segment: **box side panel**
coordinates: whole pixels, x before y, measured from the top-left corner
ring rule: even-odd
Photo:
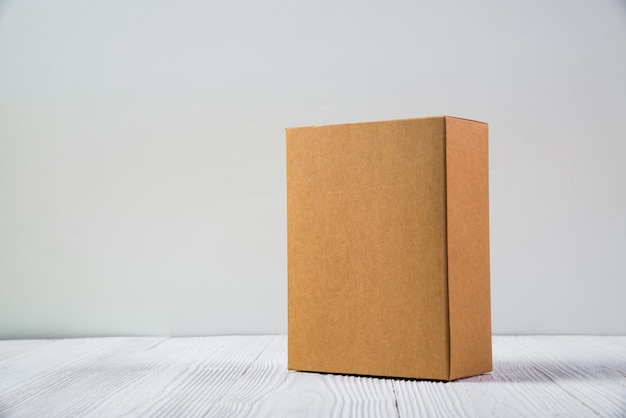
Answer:
[[[486,372],[492,370],[491,345],[489,225],[488,168],[488,124],[446,117],[447,211],[448,278],[450,329],[450,378],[454,379]]]
[[[355,374],[441,379],[448,378],[449,356],[445,229],[445,153],[444,118],[287,129],[288,280],[288,365],[290,369]]]

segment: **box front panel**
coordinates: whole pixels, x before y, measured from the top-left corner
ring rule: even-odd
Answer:
[[[287,133],[289,348],[289,368],[314,371],[443,379],[448,377],[448,317],[446,271],[444,118],[432,118],[386,122],[289,129]]]

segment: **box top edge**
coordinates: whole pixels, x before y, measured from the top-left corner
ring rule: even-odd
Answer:
[[[488,123],[474,119],[465,118],[459,117],[446,115],[445,118],[447,118],[461,120],[477,123],[484,124],[486,125]]]
[[[479,123],[486,124],[486,122],[483,122],[472,119],[458,117],[446,115],[441,115],[437,116],[433,116],[410,118],[404,118],[384,120],[367,121],[359,122],[338,123],[322,125],[310,125],[290,127],[285,128],[286,131],[290,130],[301,129],[307,129],[329,127],[334,127],[355,125],[374,124],[392,122],[412,121],[416,120],[439,119],[451,118],[453,119],[464,120]]]

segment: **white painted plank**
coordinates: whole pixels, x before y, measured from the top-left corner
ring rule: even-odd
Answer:
[[[401,381],[397,383],[398,405],[401,416],[431,416],[435,417],[458,416],[493,416],[504,417],[513,416],[530,417],[569,416],[586,417],[597,416],[597,412],[575,396],[569,393],[547,376],[541,366],[541,346],[534,359],[521,358],[516,346],[528,342],[530,337],[494,337],[494,371],[488,374],[446,383],[419,381]],[[567,349],[567,341],[562,341],[561,349]],[[620,416],[609,414],[605,416]]]
[[[244,373],[257,356],[264,350],[274,337],[270,336],[249,336],[245,337],[173,338],[142,354],[139,359],[132,360],[130,364],[154,365],[150,372],[126,384],[123,390],[108,394],[96,407],[81,412],[81,416],[164,416],[205,416],[213,405]]]
[[[626,337],[494,337],[494,373],[448,383],[295,372],[286,371],[286,336],[247,336],[240,337],[174,338],[104,338],[32,342],[0,341],[0,417],[61,416],[196,416],[225,417],[266,416],[270,417],[345,416],[496,416],[500,417],[593,416],[626,417]]]
[[[32,350],[43,346],[48,344],[52,344],[55,340],[0,340],[0,362],[15,356],[23,355]]]
[[[287,351],[286,336],[276,338],[250,368],[215,405],[209,412],[210,417],[345,417],[349,416],[360,417],[372,416],[381,417],[390,417],[397,416],[392,380],[364,377],[300,372],[288,372],[286,363]]]
[[[56,352],[48,353],[47,360],[55,356],[59,358],[42,366],[41,355],[22,360],[18,366],[23,370],[32,372],[26,383],[0,395],[0,415],[23,416],[119,416],[123,415],[202,416],[215,400],[246,367],[245,359],[255,357],[271,339],[267,337],[216,337],[212,338],[159,339],[156,345],[154,339],[128,338],[121,341],[127,343],[122,347],[110,340],[67,340],[59,342]],[[75,355],[77,351],[85,351],[74,361],[67,361],[68,354]],[[94,345],[101,349],[92,350]]]
[[[117,359],[132,357],[133,353],[140,352],[161,342],[163,338],[96,338],[92,339],[73,339],[59,340],[30,351],[21,356],[12,357],[0,363],[0,416],[54,416],[53,409],[65,406],[76,407],[80,398],[70,396],[65,398],[66,394],[87,394],[90,389],[89,382],[102,381],[106,373],[100,366],[108,362],[117,363]]]
[[[503,341],[516,351],[520,362],[531,364],[570,396],[578,400],[597,415],[604,417],[626,417],[626,352],[621,345],[611,343],[611,338],[580,336],[535,336],[533,337],[512,337]]]

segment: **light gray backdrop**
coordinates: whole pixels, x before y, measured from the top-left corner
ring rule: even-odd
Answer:
[[[626,4],[622,1],[323,1],[0,1],[0,338],[151,334],[286,333],[286,298],[285,127],[450,114],[490,122],[492,283],[493,332],[626,334],[626,167]]]

